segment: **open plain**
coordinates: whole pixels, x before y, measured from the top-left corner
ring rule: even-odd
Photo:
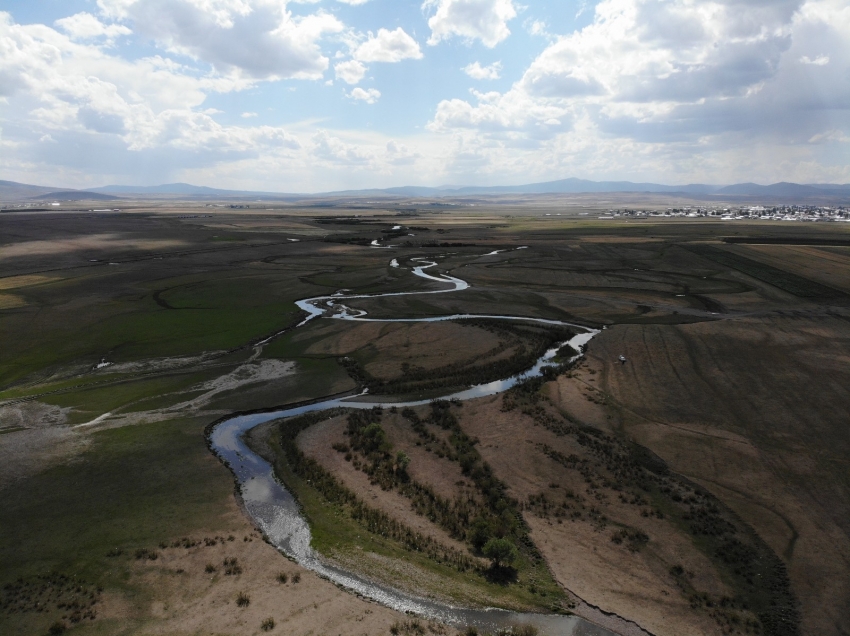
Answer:
[[[367,391],[390,401],[423,400],[422,406],[329,413],[270,423],[250,431],[249,446],[274,465],[280,480],[296,496],[322,558],[380,583],[448,604],[579,615],[613,633],[677,636],[688,634],[850,634],[850,233],[846,223],[725,222],[708,218],[596,218],[611,202],[494,199],[459,205],[338,200],[311,206],[259,204],[246,209],[214,209],[174,202],[129,205],[121,211],[3,212],[0,220],[0,632],[98,634],[453,634],[463,629],[404,615],[335,587],[270,547],[234,493],[232,472],[208,449],[209,426],[229,415]],[[601,329],[578,360],[562,349],[552,370],[503,393],[466,401],[426,401],[516,374],[583,327]],[[329,319],[342,312],[389,320],[465,314],[526,317],[573,323],[573,327],[479,317],[439,322],[359,322]],[[341,301],[307,324],[295,300],[337,294],[399,294]],[[417,258],[470,285],[461,292],[423,294],[448,285],[411,274]]]

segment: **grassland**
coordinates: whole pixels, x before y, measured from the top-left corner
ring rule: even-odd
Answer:
[[[304,574],[305,588],[266,589],[276,570],[298,571],[260,542],[234,503],[230,474],[207,452],[202,430],[228,412],[263,408],[346,391],[370,381],[416,394],[445,375],[437,391],[475,381],[477,368],[504,361],[529,344],[529,335],[495,332],[480,325],[374,325],[318,320],[293,331],[301,316],[293,300],[347,289],[361,293],[436,289],[439,285],[409,276],[410,257],[438,257],[438,268],[471,282],[465,293],[352,300],[349,305],[386,317],[473,313],[539,316],[608,328],[590,344],[586,364],[538,389],[545,408],[578,430],[593,430],[619,449],[636,442],[662,460],[673,476],[715,502],[727,521],[785,565],[803,633],[850,633],[850,510],[847,456],[848,287],[845,272],[847,230],[834,224],[730,224],[701,220],[603,222],[575,216],[543,217],[542,207],[493,205],[460,210],[275,209],[191,218],[198,210],[141,208],[117,215],[65,212],[0,216],[0,289],[5,300],[0,306],[0,586],[22,579],[22,591],[62,587],[38,576],[76,576],[96,598],[96,617],[72,626],[75,633],[254,633],[277,606],[296,633],[386,633],[397,618]],[[291,474],[286,475],[314,526],[315,546],[339,561],[420,592],[439,591],[456,601],[548,608],[554,599],[581,599],[660,634],[780,633],[765,623],[731,623],[758,615],[736,604],[750,592],[710,543],[694,537],[673,504],[656,492],[640,494],[648,505],[623,503],[598,474],[590,477],[552,458],[594,460],[581,445],[534,422],[533,404],[503,409],[499,398],[470,403],[458,415],[459,425],[519,507],[530,539],[545,561],[533,593],[521,564],[519,582],[506,587],[414,555],[398,543],[365,531],[346,511]],[[436,478],[460,469],[417,443],[410,424],[388,416],[383,425],[395,449],[412,457],[410,473],[450,498],[457,481]],[[0,609],[0,632],[43,634],[63,610],[32,611]],[[239,579],[204,572],[205,560],[230,556],[225,544],[206,546],[203,537],[241,536],[239,560],[250,565]],[[314,458],[348,485],[361,483],[337,465],[342,454],[326,448]],[[232,599],[243,587],[252,595],[250,620],[240,619]],[[556,516],[579,501],[565,496],[568,489],[584,499],[583,522]],[[399,246],[388,251],[358,244],[379,237]],[[603,530],[588,517],[592,504],[608,519]],[[417,228],[414,237],[391,236],[398,223]],[[141,548],[160,552],[157,561],[134,559]],[[178,550],[169,546],[185,537],[200,544]],[[324,611],[312,607],[311,595],[327,604]],[[256,343],[277,332],[284,332],[261,348]],[[640,516],[656,507],[666,518]],[[482,557],[457,538],[471,559]]]

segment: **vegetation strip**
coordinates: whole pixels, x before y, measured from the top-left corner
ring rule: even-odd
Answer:
[[[538,449],[547,457],[569,470],[578,472],[586,485],[586,497],[568,490],[560,502],[545,493],[530,498],[524,507],[538,516],[559,520],[588,520],[601,532],[613,524],[616,528],[610,536],[612,542],[625,547],[631,552],[639,552],[651,539],[640,530],[611,522],[604,513],[604,501],[613,496],[623,503],[640,507],[642,517],[666,518],[690,535],[695,546],[708,557],[735,591],[734,596],[715,598],[694,588],[690,574],[676,564],[669,571],[693,609],[703,608],[724,628],[743,627],[746,631],[775,636],[793,636],[799,633],[800,616],[784,563],[752,529],[708,491],[671,472],[664,462],[644,447],[623,441],[553,410],[542,394],[543,378],[536,378],[514,386],[504,396],[503,409],[520,411],[559,437],[571,437],[582,449],[583,453],[566,455],[544,444]]]
[[[704,244],[690,244],[682,247],[696,254],[725,266],[730,267],[801,298],[808,298],[816,300],[839,301],[845,302],[850,301],[850,297],[845,293],[803,277],[733,253]]]

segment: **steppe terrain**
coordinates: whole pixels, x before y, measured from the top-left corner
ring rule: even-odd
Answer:
[[[562,350],[557,369],[496,396],[418,406],[328,413],[262,425],[249,434],[250,447],[271,461],[312,525],[314,547],[330,561],[385,584],[454,604],[576,614],[619,634],[850,634],[850,293],[850,228],[841,223],[785,223],[656,218],[601,220],[592,199],[564,205],[549,199],[537,208],[533,201],[481,200],[474,207],[351,201],[230,209],[175,202],[129,205],[119,212],[64,211],[0,213],[0,633],[109,634],[456,634],[458,629],[413,618],[357,597],[291,562],[266,543],[234,495],[233,475],[208,448],[208,426],[228,415],[367,390],[392,401],[435,398],[529,368],[543,351],[584,327],[603,328],[577,362]],[[446,287],[410,274],[422,257],[471,286],[462,292],[346,300],[346,306],[385,319],[467,314],[527,316],[575,323],[568,328],[481,318],[430,323],[313,320],[304,325],[295,300],[322,295],[425,291]]]

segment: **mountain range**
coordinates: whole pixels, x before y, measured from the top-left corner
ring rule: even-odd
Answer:
[[[0,181],[0,200],[10,201],[35,200],[75,201],[90,200],[113,200],[143,196],[157,196],[203,198],[243,198],[284,199],[337,196],[425,197],[430,198],[487,195],[528,194],[641,193],[676,194],[700,197],[771,197],[787,199],[835,197],[850,198],[850,184],[800,184],[785,182],[763,185],[752,183],[742,183],[724,186],[701,184],[669,185],[623,181],[595,181],[571,178],[561,180],[512,186],[453,186],[431,187],[410,186],[379,189],[345,190],[313,194],[304,194],[229,190],[179,183],[149,186],[111,185],[83,190],[73,190],[31,185],[8,181]]]

